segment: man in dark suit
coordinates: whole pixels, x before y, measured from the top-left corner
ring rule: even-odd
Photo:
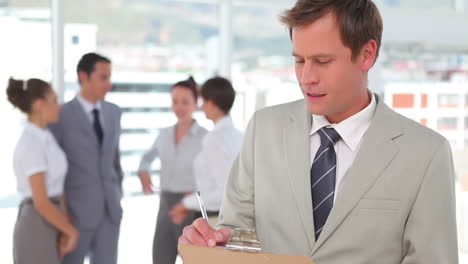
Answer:
[[[65,183],[65,192],[67,209],[74,225],[78,228],[80,235],[77,247],[74,251],[65,256],[63,262],[65,264],[82,264],[85,257],[89,255],[93,264],[117,264],[117,254],[119,230],[122,213],[120,202],[122,195],[122,181],[123,175],[120,164],[119,145],[121,109],[117,106],[104,100],[105,94],[113,87],[110,81],[111,73],[111,60],[94,53],[89,53],[84,55],[78,63],[77,70],[79,81],[81,88],[79,94],[71,101],[63,105],[60,116],[60,121],[51,126],[51,130],[68,157],[69,167]]]

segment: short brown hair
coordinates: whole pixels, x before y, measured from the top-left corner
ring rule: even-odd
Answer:
[[[88,53],[84,55],[83,55],[78,63],[77,68],[78,80],[80,84],[82,82],[79,78],[79,73],[81,72],[85,72],[88,77],[95,71],[95,66],[98,62],[111,63],[111,60],[103,56],[96,53]]]
[[[338,24],[340,28],[341,38],[345,46],[351,49],[353,61],[358,56],[363,46],[372,39],[376,41],[377,45],[376,58],[378,57],[380,47],[383,28],[383,22],[379,11],[375,4],[370,0],[298,0],[293,8],[285,11],[281,17],[281,22],[288,26],[291,36],[293,27],[302,26],[311,24],[331,12],[335,15]]]
[[[218,108],[224,112],[224,114],[229,114],[234,102],[235,98],[235,91],[230,81],[224,78],[220,77],[215,77],[208,80],[202,85],[201,90],[201,95],[204,101],[212,101]]]

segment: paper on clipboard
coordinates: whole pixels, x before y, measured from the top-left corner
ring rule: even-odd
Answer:
[[[312,258],[305,256],[301,256],[266,253],[255,253],[224,249],[222,248],[211,248],[186,245],[179,245],[180,254],[183,256],[184,264],[217,264],[221,263],[226,264],[283,264],[287,263],[302,264],[313,264]]]

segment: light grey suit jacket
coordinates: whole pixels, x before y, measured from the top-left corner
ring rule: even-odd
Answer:
[[[123,175],[120,163],[119,146],[121,109],[115,105],[102,100],[102,124],[104,136],[102,146],[100,146],[92,125],[79,101],[76,98],[62,106],[60,117],[60,121],[50,126],[51,131],[66,154],[69,166],[65,182],[65,192],[68,208],[74,223],[79,229],[95,229],[106,211],[114,223],[120,223],[122,212],[120,201],[122,197],[122,181]]]
[[[356,157],[345,178],[327,222],[319,238],[315,242],[310,177],[310,139],[311,117],[303,100],[264,109],[257,112],[249,123],[242,151],[233,166],[227,185],[221,211],[219,226],[255,228],[265,251],[270,252],[311,256],[319,264],[355,263],[364,264],[417,264],[454,264],[458,263],[454,185],[454,172],[450,146],[446,139],[435,132],[398,114],[386,106],[381,99],[377,97],[377,109],[370,127],[364,136]]]

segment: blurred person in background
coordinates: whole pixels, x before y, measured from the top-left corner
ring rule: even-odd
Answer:
[[[63,264],[82,264],[86,256],[90,256],[91,264],[117,264],[118,242],[122,212],[121,206],[123,173],[121,168],[119,148],[121,109],[116,105],[103,100],[105,96],[112,87],[111,80],[111,60],[95,53],[89,53],[82,56],[77,67],[77,71],[80,87],[80,92],[74,99],[63,105],[60,114],[60,120],[56,123],[51,125],[50,128],[57,141],[67,155],[69,166],[65,183],[66,201],[72,221],[81,233],[76,249],[65,255]]]
[[[206,81],[201,88],[201,94],[203,101],[202,108],[207,118],[214,122],[214,128],[205,137],[202,143],[202,148],[200,152],[194,160],[194,171],[200,193],[204,201],[211,225],[217,221],[217,219],[224,191],[224,187],[232,165],[241,148],[242,136],[241,132],[235,128],[231,117],[229,113],[233,105],[235,98],[235,92],[229,80],[221,77],[216,77]],[[195,218],[201,217],[200,208],[195,193],[187,196],[171,210],[171,216],[174,223],[180,223],[184,220],[189,211],[197,211]]]
[[[65,154],[59,146],[47,127],[49,123],[58,121],[60,106],[57,102],[57,96],[49,84],[39,79],[17,80],[10,78],[7,90],[8,100],[16,107],[26,114],[28,120],[15,149],[13,161],[15,175],[17,179],[17,188],[23,198],[18,211],[18,216],[14,231],[14,264],[58,264],[65,253],[69,252],[75,248],[78,238],[78,232],[68,219],[62,197],[67,166],[67,162]]]
[[[194,192],[196,188],[196,182],[193,173],[193,160],[200,150],[202,140],[208,131],[199,125],[193,117],[193,113],[197,108],[197,100],[198,96],[197,85],[191,76],[189,79],[174,84],[171,89],[172,103],[172,109],[178,119],[175,125],[162,129],[152,146],[143,156],[140,164],[138,174],[141,181],[143,192],[146,194],[154,193],[152,181],[150,176],[151,164],[157,156],[161,160],[160,182],[160,189],[161,187],[159,210],[153,244],[153,263],[162,264],[174,264],[177,256],[177,242],[185,226],[191,223],[194,219],[192,214],[188,214],[183,221],[177,224],[173,223],[169,215],[170,209],[181,201],[185,194]]]

